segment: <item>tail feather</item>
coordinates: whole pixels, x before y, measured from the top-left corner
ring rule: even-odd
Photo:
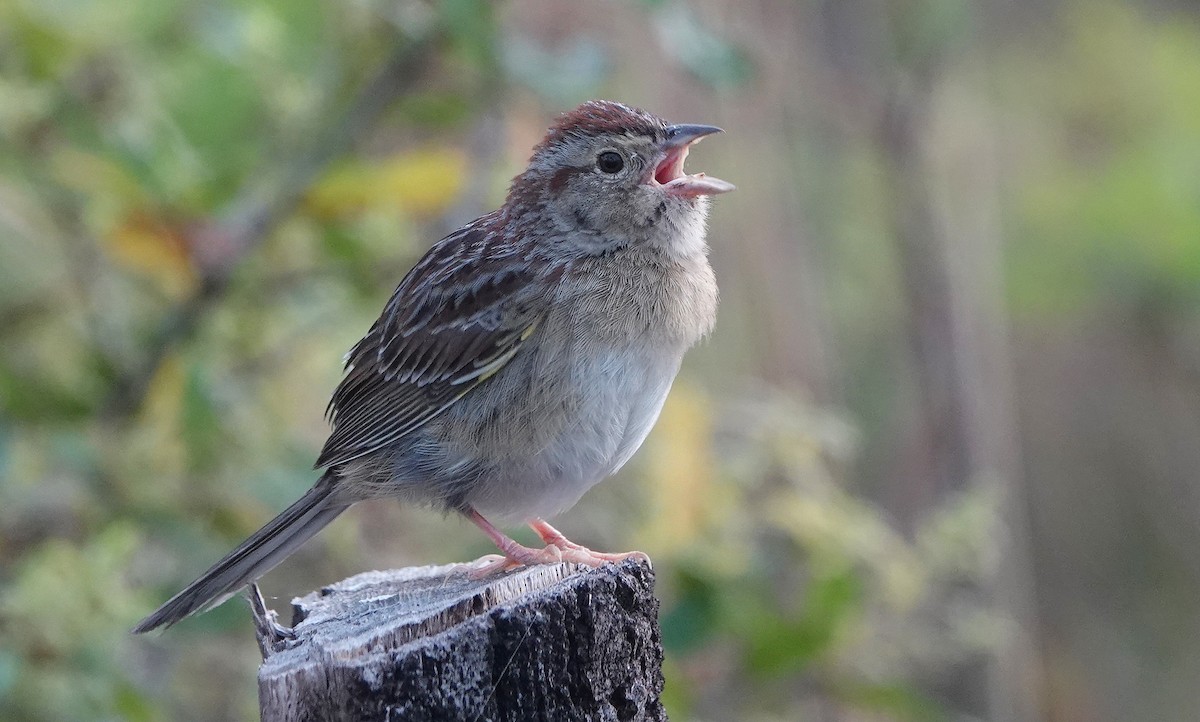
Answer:
[[[279,563],[346,509],[348,504],[330,501],[334,488],[331,477],[325,476],[300,499],[251,536],[202,575],[144,619],[133,629],[133,633],[143,633],[162,626],[170,626],[190,615],[208,610],[220,604]]]

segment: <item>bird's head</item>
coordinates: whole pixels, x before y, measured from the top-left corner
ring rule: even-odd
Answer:
[[[598,244],[671,243],[679,235],[702,236],[708,196],[733,190],[733,184],[700,173],[687,175],[682,166],[691,146],[704,137],[722,130],[708,125],[671,125],[647,112],[611,101],[590,101],[561,116],[534,151],[528,170],[514,180],[509,204],[540,207],[555,231],[595,237]]]

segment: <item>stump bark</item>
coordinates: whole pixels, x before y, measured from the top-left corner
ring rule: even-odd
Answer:
[[[471,580],[459,565],[363,573],[293,601],[294,639],[264,640],[264,661],[258,673],[262,720],[429,720],[666,720],[660,700],[663,685],[657,599],[653,595],[653,574],[648,566],[633,560],[592,570],[567,564],[527,567],[482,580]]]

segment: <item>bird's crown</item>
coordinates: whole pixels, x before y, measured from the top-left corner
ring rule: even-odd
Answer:
[[[571,111],[561,115],[549,129],[538,149],[559,144],[571,137],[596,136],[606,134],[642,135],[658,139],[665,133],[666,121],[639,108],[634,108],[617,102],[604,100],[589,100]]]

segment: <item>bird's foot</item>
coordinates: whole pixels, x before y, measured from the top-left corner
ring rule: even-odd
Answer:
[[[518,567],[542,564],[572,563],[593,567],[599,567],[606,563],[617,562],[633,558],[650,565],[648,556],[642,552],[636,551],[621,553],[610,553],[596,552],[571,542],[570,548],[549,543],[545,548],[539,549],[530,548],[519,544],[504,550],[504,555],[493,554],[484,556],[472,563],[468,574],[473,579],[482,579],[496,573],[510,570]]]
[[[618,563],[627,559],[634,559],[644,563],[648,566],[652,566],[648,555],[640,551],[635,551],[616,553],[597,552],[570,541],[559,531],[542,519],[534,519],[529,525],[546,544],[562,549],[564,555],[570,554],[579,556],[579,561],[568,559],[563,560],[584,564],[595,567],[608,562]]]
[[[596,552],[568,540],[563,534],[541,519],[535,519],[529,525],[548,546],[541,549],[527,547],[504,535],[479,515],[474,521],[487,532],[503,553],[502,555],[488,555],[473,563],[468,576],[478,579],[521,566],[569,562],[596,568],[606,563],[616,563],[628,559],[635,559],[650,566],[649,556],[639,551],[619,553]]]
[[[473,563],[468,575],[473,579],[481,579],[497,573],[510,570],[522,566],[541,564],[552,564],[567,561],[559,548],[554,546],[548,546],[543,549],[534,549],[513,542],[500,547],[505,554],[499,555],[494,554],[484,556]]]

